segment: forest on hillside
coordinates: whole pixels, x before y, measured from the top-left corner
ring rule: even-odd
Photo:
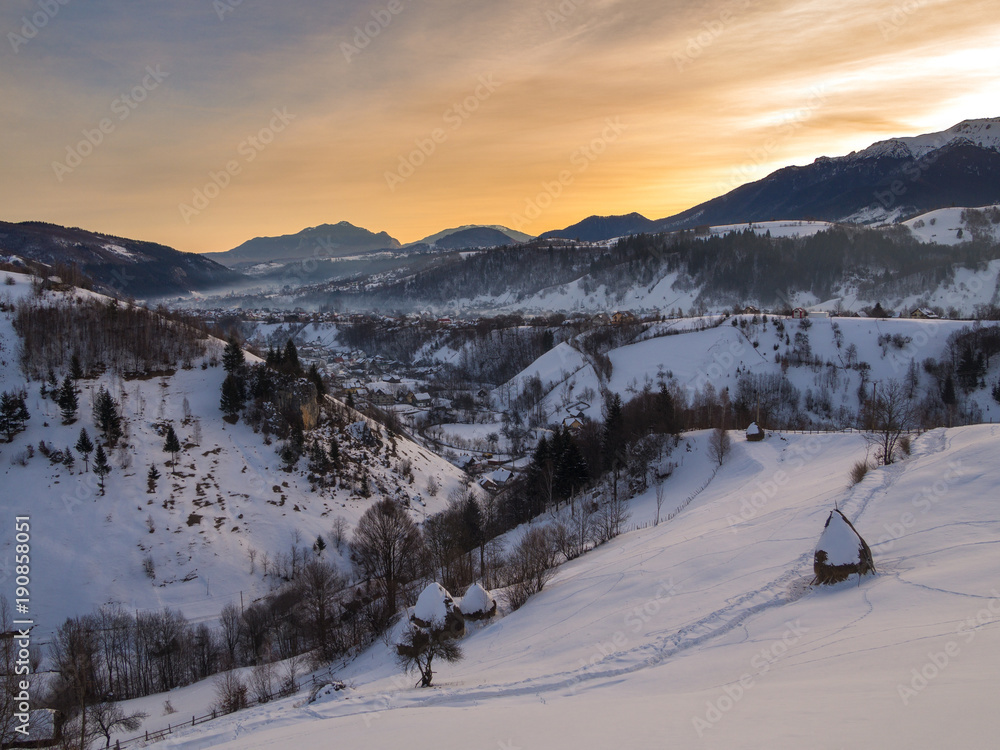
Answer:
[[[333,285],[311,291],[302,301],[323,306],[348,309],[366,307],[387,310],[408,310],[428,304],[446,305],[460,299],[503,298],[514,303],[542,290],[579,280],[585,294],[604,286],[610,295],[622,297],[630,288],[650,287],[669,273],[678,273],[677,290],[700,289],[698,305],[741,305],[751,302],[778,310],[794,292],[810,291],[820,298],[831,298],[842,284],[851,284],[863,298],[876,299],[924,292],[952,279],[956,268],[980,268],[988,261],[1000,257],[1000,247],[984,234],[955,247],[918,242],[904,227],[873,229],[838,226],[809,237],[776,238],[749,230],[704,238],[689,232],[677,234],[640,234],[622,238],[610,247],[591,245],[547,245],[538,242],[514,247],[497,248],[463,257],[454,255],[430,267],[358,289],[358,285]]]

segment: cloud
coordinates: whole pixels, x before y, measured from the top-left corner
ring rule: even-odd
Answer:
[[[626,127],[528,230],[539,232],[597,213],[632,211],[659,218],[713,196],[737,174],[756,180],[773,167],[864,147],[878,138],[943,129],[966,117],[988,116],[1000,82],[994,60],[1000,29],[991,4],[980,0],[851,0],[834,6],[814,0],[735,0],[711,3],[592,0],[485,2],[391,0],[343,3],[228,0],[222,19],[208,0],[121,3],[72,1],[16,53],[7,47],[0,71],[3,176],[0,189],[7,220],[42,219],[163,241],[185,250],[227,250],[253,235],[289,233],[308,225],[345,219],[410,241],[449,224],[504,223],[601,133],[607,118],[619,118]],[[171,73],[74,172],[58,182],[51,165],[108,115],[115,100],[139,84],[151,64]],[[296,120],[246,164],[209,208],[185,224],[176,208],[233,159],[244,140],[266,127],[275,106],[296,114]],[[439,128],[448,134],[405,182],[391,190],[385,177]],[[37,3],[18,0],[0,10],[0,33],[16,33]],[[447,117],[475,94],[482,75],[500,83],[455,128]],[[738,168],[784,133],[749,170]]]

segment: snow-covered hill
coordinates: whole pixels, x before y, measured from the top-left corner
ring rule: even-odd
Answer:
[[[980,222],[982,228],[975,232],[968,222],[968,212],[978,213],[1000,211],[998,205],[979,208],[945,208],[926,213],[902,222],[921,242],[952,246],[971,241],[979,234],[980,238],[996,241],[1000,238],[1000,227],[988,219],[984,222]]]
[[[761,316],[742,315],[724,319],[720,316],[664,322],[652,326],[636,342],[610,350],[611,376],[601,379],[591,363],[567,343],[560,344],[533,363],[497,394],[522,389],[529,378],[540,377],[543,386],[545,415],[553,422],[559,423],[582,397],[590,405],[581,412],[593,420],[601,420],[601,401],[592,395],[606,389],[628,398],[646,387],[658,388],[660,382],[676,383],[689,399],[710,384],[718,393],[727,388],[735,400],[741,376],[782,377],[798,392],[798,406],[816,423],[852,425],[859,406],[857,394],[863,375],[858,363],[867,363],[864,378],[867,383],[905,379],[914,361],[919,392],[936,392],[937,385],[921,366],[926,359],[942,359],[949,336],[970,325],[964,321],[856,318],[819,316],[808,318],[805,326],[798,320],[769,316],[766,324]],[[967,398],[987,421],[995,418],[998,408],[988,389],[974,390]],[[802,364],[795,359],[796,350],[823,363],[820,367]],[[994,363],[984,378],[991,385],[1000,374],[1000,363]],[[1000,269],[1000,261],[989,265],[995,275]],[[779,360],[789,359],[789,367]]]
[[[147,379],[125,380],[111,373],[78,382],[80,408],[77,422],[63,426],[58,404],[40,396],[40,383],[26,383],[16,363],[20,343],[8,312],[0,313],[0,391],[27,387],[30,420],[10,444],[0,443],[3,524],[12,529],[14,515],[29,515],[36,520],[33,548],[33,603],[40,643],[69,616],[84,614],[103,603],[118,602],[130,610],[178,608],[193,622],[214,619],[227,603],[253,600],[278,584],[276,575],[263,576],[265,554],[274,563],[277,555],[288,555],[293,545],[309,548],[320,534],[328,539],[337,516],[346,519],[348,537],[355,522],[381,493],[407,498],[415,520],[446,507],[448,495],[462,484],[462,472],[446,461],[404,437],[396,435],[394,455],[389,437],[372,422],[371,429],[381,436],[378,446],[361,446],[348,429],[337,435],[351,474],[362,472],[368,477],[374,498],[361,497],[356,481],[345,474],[337,487],[316,491],[306,476],[304,457],[293,472],[285,472],[275,448],[242,421],[227,425],[220,410],[222,341],[210,340],[205,356],[186,369]],[[78,451],[73,469],[51,462],[38,450],[41,441],[57,451],[74,446],[83,427],[96,439],[91,403],[102,386],[120,401],[128,431],[123,447],[109,452],[112,469],[102,498],[93,471],[87,472]],[[163,428],[173,425],[183,446],[175,474],[164,451]],[[13,534],[0,536],[0,578],[10,581]],[[0,299],[17,299],[30,293],[28,277],[12,274],[14,286],[0,286]],[[147,470],[155,464],[161,474],[156,492],[147,493]],[[432,497],[426,490],[431,476],[441,489]],[[399,469],[407,461],[412,469],[412,483]],[[144,572],[147,558],[156,572],[152,579]],[[335,558],[342,553],[331,545],[325,554]],[[55,292],[52,302],[67,296]]]
[[[327,748],[331,737],[348,746],[466,748],[594,747],[843,748],[869,743],[892,748],[975,744],[996,731],[992,665],[1000,655],[999,522],[994,496],[1000,473],[994,460],[1000,428],[982,426],[930,432],[916,439],[912,458],[872,472],[858,486],[846,488],[847,471],[865,452],[858,435],[772,435],[763,443],[736,442],[732,455],[691,504],[671,521],[627,534],[560,568],[555,578],[521,609],[473,631],[464,639],[465,661],[438,669],[438,687],[422,691],[396,672],[389,647],[380,643],[337,675],[349,686],[307,705],[300,695],[175,733],[172,748]],[[871,545],[878,574],[823,589],[810,588],[813,551],[832,507],[839,506]],[[712,474],[703,436],[693,436],[691,450],[667,487],[674,503],[683,484]]]

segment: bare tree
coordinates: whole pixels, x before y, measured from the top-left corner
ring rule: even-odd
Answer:
[[[254,699],[260,704],[267,703],[273,696],[273,689],[274,667],[273,663],[269,661],[265,661],[253,667],[250,674],[248,687],[252,691]]]
[[[338,515],[334,520],[329,537],[331,542],[339,553],[342,549],[343,545],[347,538],[348,532],[348,521],[342,516]]]
[[[507,601],[512,610],[520,608],[532,594],[540,592],[553,574],[556,549],[549,534],[542,528],[534,527],[528,530],[511,552],[507,562],[512,581],[507,591]]]
[[[333,659],[338,649],[332,635],[336,631],[337,617],[337,593],[346,586],[346,581],[332,565],[315,559],[304,566],[297,581],[306,627],[313,646],[317,650],[319,659],[326,661]]]
[[[713,432],[709,441],[709,453],[712,459],[716,462],[718,466],[722,465],[731,450],[732,442],[728,431],[722,427],[718,427]]]
[[[140,710],[126,715],[120,704],[109,701],[102,701],[91,707],[91,715],[94,726],[93,731],[94,736],[103,736],[105,740],[105,748],[110,748],[111,734],[117,730],[133,732],[138,729],[148,714]]]
[[[223,713],[230,713],[248,707],[247,687],[235,670],[230,670],[219,675],[214,682],[217,702],[216,707]]]
[[[603,543],[609,541],[621,533],[622,528],[631,515],[627,500],[615,491],[607,501],[599,507],[595,515],[594,528],[598,543]]]
[[[397,610],[397,593],[400,586],[418,575],[422,542],[420,531],[404,509],[391,499],[385,498],[369,508],[360,519],[354,533],[352,545],[363,573],[376,581],[382,587],[389,613],[394,615]]]
[[[866,430],[865,439],[875,450],[875,457],[879,464],[886,465],[893,463],[896,451],[901,439],[914,421],[915,409],[914,402],[909,399],[907,387],[895,380],[890,380],[884,384],[875,383],[872,387],[872,396],[863,404],[860,421]]]
[[[665,490],[664,483],[662,480],[657,482],[655,489],[656,515],[654,525],[655,526],[659,525],[661,511],[665,498]]]

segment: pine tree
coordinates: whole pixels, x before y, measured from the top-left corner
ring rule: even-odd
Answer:
[[[102,446],[98,444],[95,454],[95,459],[94,472],[98,477],[100,492],[101,497],[105,494],[105,478],[111,471],[111,467],[108,461],[107,456]]]
[[[163,450],[170,453],[172,457],[172,473],[176,475],[176,454],[180,451],[181,447],[178,437],[172,425],[168,425]]]
[[[339,444],[336,437],[331,436],[330,440],[329,449],[330,460],[334,469],[339,468],[340,459]]]
[[[71,358],[70,365],[70,377],[75,381],[82,379],[84,375],[83,369],[78,355],[74,353]]]
[[[607,396],[605,406],[605,421],[602,439],[602,455],[606,469],[618,469],[620,465],[619,451],[622,447],[622,441],[624,434],[624,427],[623,408],[620,394],[612,393]]]
[[[237,375],[231,372],[225,378],[222,385],[222,391],[220,403],[220,408],[230,420],[236,420],[245,403],[245,388],[242,379]]]
[[[101,432],[107,445],[114,446],[122,435],[121,418],[117,402],[105,388],[101,387],[95,400],[93,414],[96,426]]]
[[[328,473],[330,466],[327,454],[320,443],[317,441],[312,443],[309,452],[309,471],[320,476],[322,476]]]
[[[327,545],[322,535],[318,535],[316,540],[313,545],[313,549],[317,556],[322,556],[322,553],[326,550]]]
[[[245,361],[244,353],[235,335],[233,333],[228,339],[227,344],[224,350],[222,360],[224,370],[228,373],[235,373],[244,365]]]
[[[64,380],[58,396],[57,402],[61,411],[63,423],[67,425],[75,422],[78,408],[78,399],[71,379],[68,375]]]
[[[147,493],[152,494],[156,492],[156,484],[161,475],[154,464],[151,464],[147,476]]]
[[[313,383],[315,385],[317,394],[316,399],[318,403],[322,401],[327,392],[326,387],[315,363],[312,363],[308,372],[308,377]]]
[[[560,500],[565,500],[569,498],[588,481],[589,475],[587,464],[576,442],[564,427],[565,435],[562,445],[562,449],[556,460],[555,493]]]
[[[5,434],[7,442],[11,442],[14,436],[25,429],[25,424],[30,417],[25,401],[27,393],[12,391],[0,394],[0,431]]]
[[[283,360],[281,351],[273,347],[269,347],[265,359],[265,364],[270,367],[277,369],[281,366]]]
[[[282,368],[294,376],[301,376],[302,372],[302,368],[299,359],[295,345],[292,339],[288,339],[282,357]]]
[[[85,428],[82,428],[77,442],[75,446],[76,450],[80,452],[83,456],[85,461],[85,471],[89,471],[89,467],[88,463],[89,455],[93,450],[94,446]]]
[[[942,396],[942,402],[946,405],[951,406],[955,405],[957,401],[957,397],[955,389],[954,381],[950,373],[945,380]]]

